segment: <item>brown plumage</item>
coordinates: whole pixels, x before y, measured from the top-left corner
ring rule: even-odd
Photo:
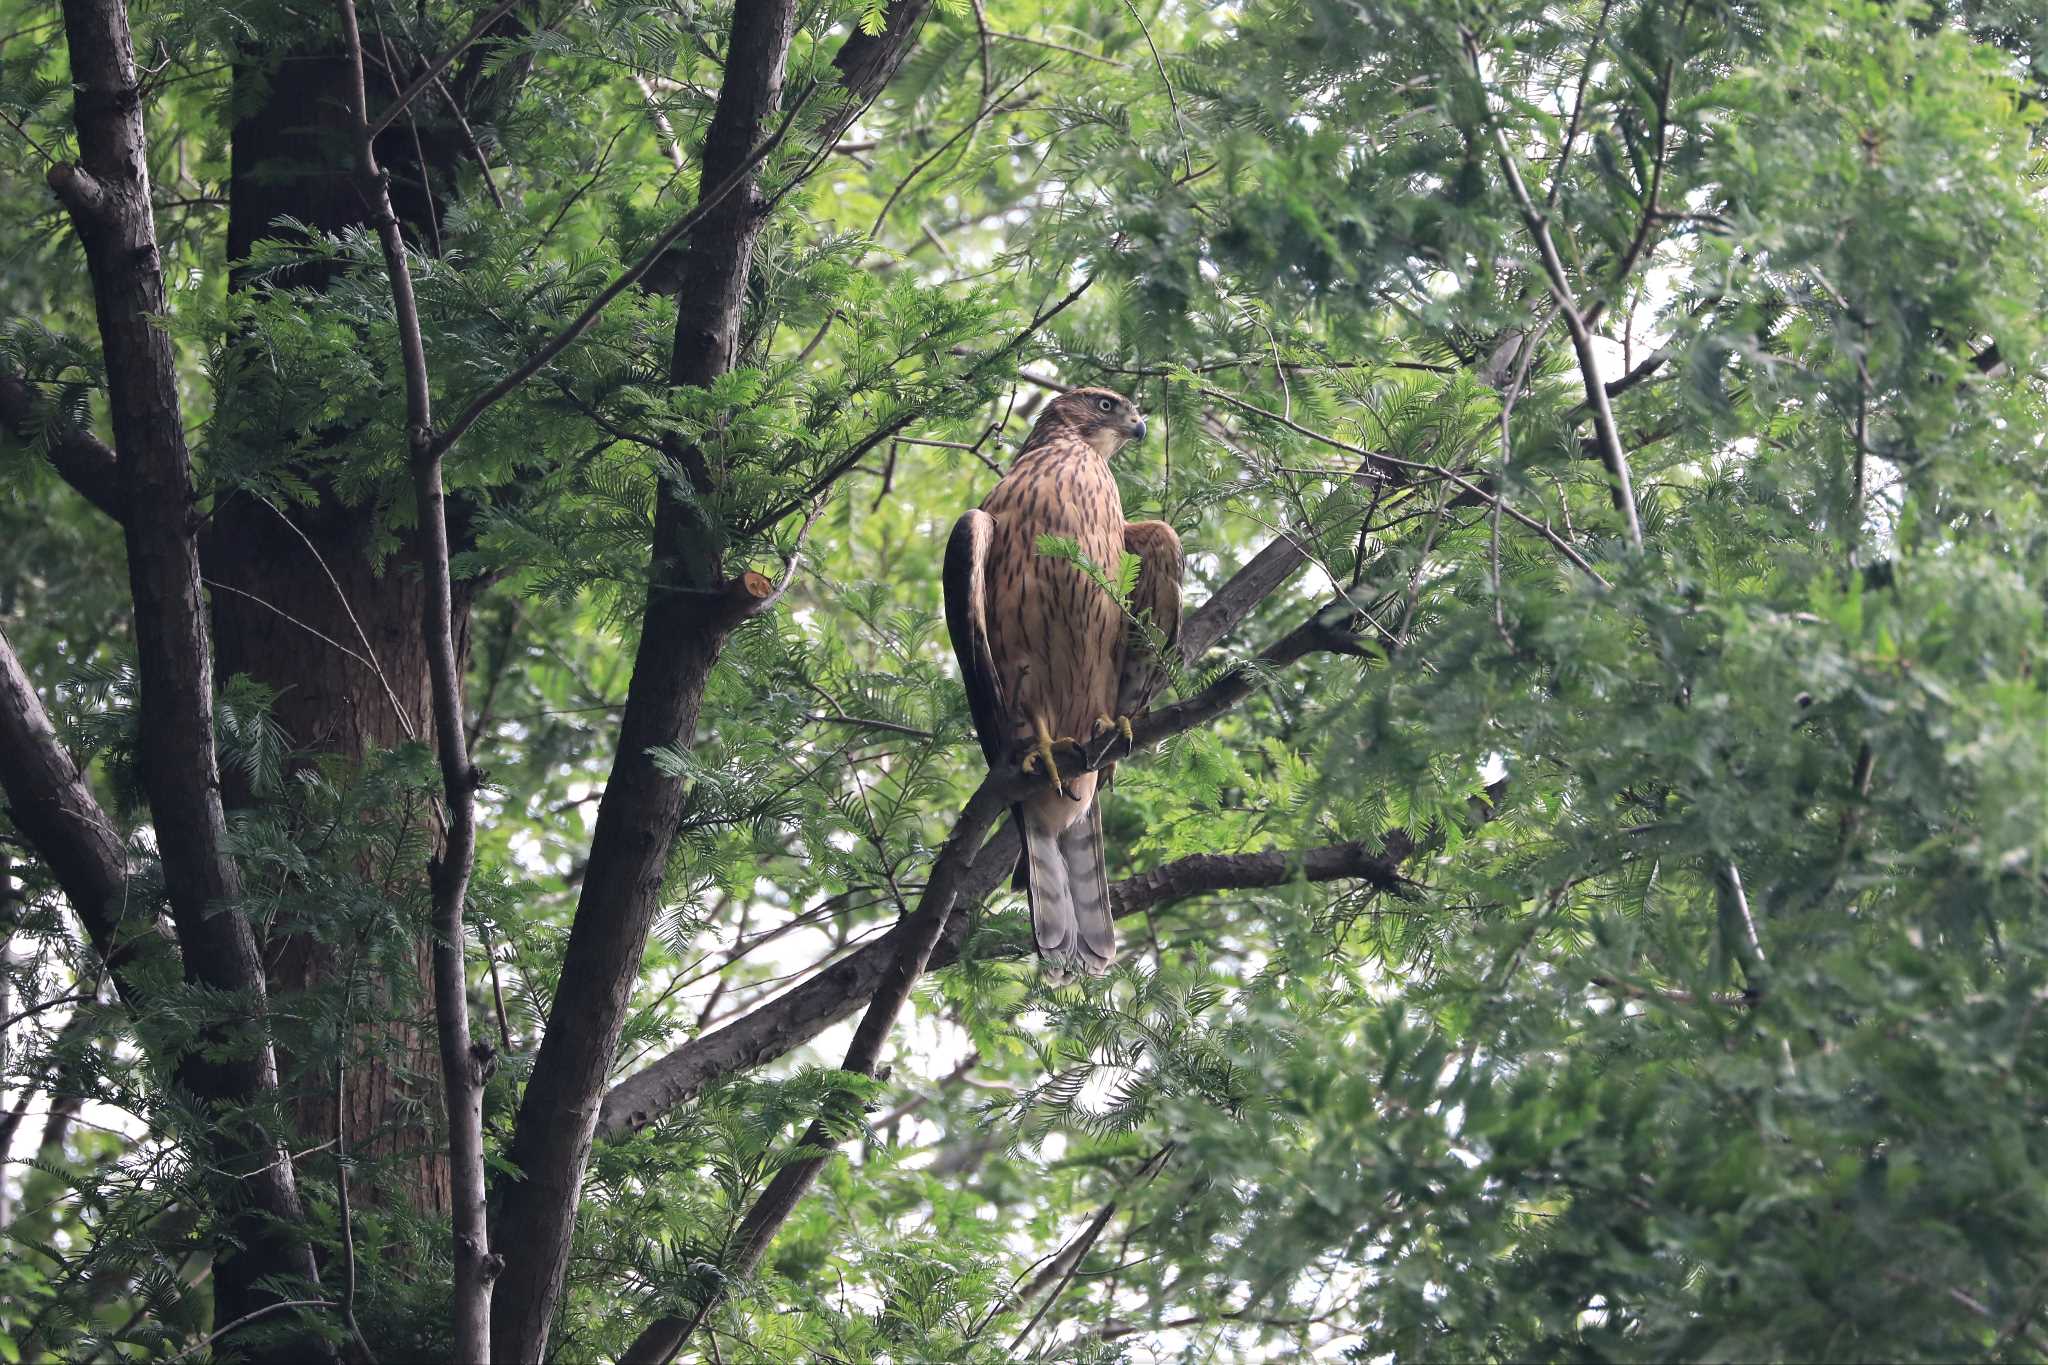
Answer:
[[[1109,459],[1128,439],[1142,439],[1146,424],[1129,400],[1107,390],[1082,388],[1051,402],[1009,471],[978,509],[961,516],[948,547],[945,575],[948,624],[984,752],[993,767],[1032,749],[1041,772],[1056,763],[1047,741],[1087,741],[1143,706],[1165,676],[1134,621],[1079,566],[1039,553],[1041,536],[1072,539],[1090,562],[1113,579],[1125,550],[1140,556],[1141,570],[1130,608],[1173,640],[1179,631],[1182,555],[1178,536],[1163,522],[1126,523]],[[1103,861],[1098,786],[1105,773],[1079,773],[1020,802],[1014,810],[1024,838],[1023,872],[1039,953],[1056,965],[1100,973],[1115,957],[1114,931]]]

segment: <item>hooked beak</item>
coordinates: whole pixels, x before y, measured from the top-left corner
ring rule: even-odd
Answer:
[[[1138,442],[1143,442],[1147,432],[1147,423],[1142,415],[1136,418],[1131,434],[1131,440]]]

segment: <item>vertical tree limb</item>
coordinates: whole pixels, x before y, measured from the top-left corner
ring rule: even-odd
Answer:
[[[109,383],[109,405],[120,466],[140,691],[140,770],[157,834],[164,879],[189,981],[243,1001],[258,1038],[256,1047],[188,1054],[178,1072],[203,1099],[223,1106],[211,1138],[216,1164],[239,1188],[217,1276],[219,1317],[238,1318],[280,1301],[258,1282],[282,1273],[318,1283],[292,1167],[256,1122],[235,1112],[276,1092],[278,1071],[268,1034],[265,978],[250,926],[236,908],[242,890],[239,870],[229,856],[212,719],[212,664],[195,531],[196,515],[171,342],[153,320],[167,310],[153,218],[142,101],[127,14],[121,0],[64,0],[63,13],[70,58],[80,161],[51,168],[48,181],[69,212],[86,252]]]
[[[435,741],[442,781],[446,824],[444,848],[431,867],[435,1013],[449,1136],[454,1275],[453,1330],[458,1360],[471,1363],[489,1360],[492,1286],[500,1262],[490,1252],[486,1212],[482,1117],[485,1057],[473,1050],[468,1016],[464,908],[475,848],[477,776],[468,756],[462,709],[462,682],[455,644],[449,544],[440,452],[433,439],[430,383],[417,305],[402,235],[373,146],[375,130],[369,120],[362,44],[353,0],[339,0],[351,69],[357,167],[383,250],[401,343],[410,463],[422,535],[426,597],[421,626],[431,680]],[[473,30],[479,33],[497,17],[495,13]]]
[[[712,476],[701,452],[674,442],[657,496],[649,591],[613,768],[599,809],[587,870],[564,958],[562,979],[518,1114],[510,1156],[524,1178],[507,1190],[500,1225],[515,1228],[492,1320],[493,1359],[524,1362],[542,1360],[567,1264],[585,1162],[684,804],[683,783],[655,766],[649,751],[691,743],[708,675],[730,631],[758,607],[766,594],[749,591],[754,574],[724,583],[722,535],[703,515],[694,494],[710,492]],[[757,151],[781,102],[783,73],[794,30],[794,0],[767,0],[735,9],[724,79],[706,142],[700,185],[731,187],[716,203],[706,200],[688,240],[669,376],[673,385],[707,385],[731,368],[753,251],[762,223],[756,208]],[[691,496],[672,481],[687,479]]]

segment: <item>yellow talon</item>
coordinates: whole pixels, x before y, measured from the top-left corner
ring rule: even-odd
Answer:
[[[1059,771],[1053,752],[1056,742],[1042,721],[1034,723],[1035,739],[1033,747],[1023,760],[1022,766],[1025,773],[1033,772],[1043,768],[1054,789],[1065,795],[1070,795],[1065,781]]]
[[[1112,733],[1121,738],[1127,746],[1127,753],[1135,749],[1135,741],[1132,719],[1127,715],[1119,714],[1113,719],[1107,715],[1097,716],[1094,725],[1092,739],[1099,740]],[[1109,751],[1111,744],[1105,744],[1098,754],[1098,758]]]

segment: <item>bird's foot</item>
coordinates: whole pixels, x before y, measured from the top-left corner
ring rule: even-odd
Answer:
[[[1080,799],[1061,774],[1055,755],[1055,749],[1066,748],[1079,752],[1085,760],[1085,750],[1078,741],[1071,738],[1054,738],[1047,730],[1041,729],[1022,758],[1020,766],[1026,774],[1043,772],[1055,790],[1071,799]]]
[[[1135,743],[1132,717],[1120,714],[1113,718],[1107,715],[1099,715],[1095,720],[1091,742],[1102,741],[1101,747],[1090,754],[1091,766],[1109,753],[1118,737],[1125,743],[1127,756],[1135,750]]]

